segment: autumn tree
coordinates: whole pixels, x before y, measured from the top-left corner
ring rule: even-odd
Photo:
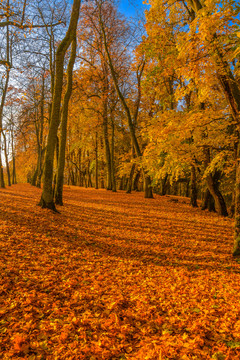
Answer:
[[[58,16],[56,12],[50,24],[45,17],[46,24],[43,23],[38,10],[42,10],[41,6],[45,6],[43,2],[35,1],[31,3],[28,3],[24,0],[16,2],[8,0],[5,3],[1,2],[2,10],[0,17],[0,27],[3,31],[1,35],[1,38],[3,45],[1,53],[0,66],[5,67],[5,71],[1,72],[2,77],[0,115],[0,128],[3,129],[3,120],[5,104],[7,98],[8,86],[13,84],[10,75],[12,72],[14,79],[14,86],[16,86],[16,82],[19,81],[18,85],[22,91],[23,76],[20,81],[19,73],[22,77],[25,68],[30,67],[34,63],[30,61],[34,58],[35,62],[39,64],[39,58],[41,58],[43,49],[43,42],[39,33],[41,33],[41,29],[48,27],[54,28],[62,22],[62,14],[58,13]],[[1,182],[3,186],[3,178],[1,175]],[[37,47],[41,41],[41,48]]]
[[[142,155],[142,151],[136,133],[134,122],[134,118],[132,114],[126,99],[124,95],[123,89],[119,81],[119,76],[116,65],[113,60],[114,56],[114,52],[112,52],[112,43],[109,39],[111,35],[109,28],[106,21],[112,8],[111,2],[105,2],[96,0],[96,5],[98,12],[98,18],[101,34],[103,41],[105,52],[105,60],[110,70],[116,91],[124,109],[128,122],[129,129],[133,146],[134,146],[135,151],[138,158],[141,159]],[[145,197],[147,198],[151,198],[153,197],[151,184],[151,180],[148,173],[146,169],[143,169],[145,187],[144,185]],[[114,18],[115,19],[113,26],[118,29],[119,32],[124,30],[123,23]],[[124,36],[127,37],[126,27],[125,29]],[[137,101],[136,107],[140,106],[138,101]],[[135,113],[137,116],[138,112],[136,109]]]
[[[44,178],[43,189],[40,204],[43,208],[48,208],[56,211],[53,196],[53,190],[52,186],[53,178],[53,168],[54,154],[58,129],[60,121],[60,114],[61,100],[63,85],[63,81],[64,65],[65,55],[69,47],[72,43],[76,36],[76,32],[78,21],[81,2],[80,0],[74,0],[72,9],[70,22],[65,36],[58,46],[56,54],[55,67],[54,89],[51,113],[48,137],[46,149],[45,161],[44,168]]]
[[[89,67],[89,80],[90,86],[88,87],[86,96],[89,102],[91,98],[99,105],[94,108],[102,120],[102,135],[104,143],[106,164],[107,168],[107,189],[116,191],[116,185],[114,161],[115,120],[116,116],[115,108],[118,102],[110,71],[106,61],[106,51],[104,45],[104,41],[99,22],[97,4],[93,1],[85,5],[83,8],[81,24],[81,30],[79,33],[79,38],[82,44],[82,50],[80,56],[81,60]],[[119,32],[114,23],[118,15],[115,7],[111,7],[105,20],[109,30],[109,45],[111,42],[112,50],[114,53],[119,72],[119,76],[122,82],[127,80],[126,75],[128,71],[127,68],[129,61],[127,50],[122,47],[122,38],[123,34]]]
[[[222,113],[220,116],[220,122],[212,120],[215,123],[216,131],[219,124],[225,128],[224,132],[225,136],[229,135],[226,128],[233,123],[238,124],[239,104],[239,88],[236,78],[234,66],[237,64],[231,64],[234,48],[238,41],[235,30],[235,27],[238,10],[234,8],[234,4],[227,1],[219,5],[217,1],[209,2],[202,2],[197,0],[195,1],[179,2],[175,3],[156,1],[150,2],[151,8],[148,16],[149,26],[149,31],[154,34],[154,31],[158,32],[158,24],[162,24],[161,19],[158,23],[158,18],[164,13],[166,17],[175,16],[175,23],[174,28],[178,30],[178,34],[175,40],[179,65],[176,69],[181,81],[185,79],[185,89],[182,93],[182,97],[194,91],[197,95],[198,103],[193,104],[196,109],[204,103],[208,104],[209,100],[208,95],[212,96],[213,89],[221,89],[221,93],[225,96],[227,102],[224,109],[219,108]],[[218,197],[218,191],[217,187],[214,189],[213,175],[208,172],[211,168],[210,164],[215,162],[214,157],[205,169],[205,178],[210,192],[214,197],[220,214],[222,207],[220,194]],[[235,238],[237,239],[239,230],[238,200],[239,196],[238,186],[236,186],[236,203]],[[201,75],[208,83],[212,83],[212,88],[208,86],[209,91],[206,91],[206,86],[202,86],[201,81]],[[239,253],[238,239],[236,241],[234,255]],[[215,83],[210,79],[212,75],[215,76]],[[204,107],[207,109],[206,115],[210,109],[208,105]],[[162,33],[164,38],[166,32],[166,27]],[[202,134],[207,134],[203,126]],[[237,170],[236,182],[238,185],[238,172]],[[212,109],[217,106],[212,103]],[[208,141],[208,134],[204,141]],[[221,132],[218,132],[219,141]],[[221,145],[221,149],[225,142],[224,140]],[[233,150],[234,145],[232,142],[231,147]],[[232,136],[227,139],[232,141]],[[209,64],[208,68],[204,65]],[[205,57],[205,64],[203,60]],[[206,150],[205,155],[206,160]]]

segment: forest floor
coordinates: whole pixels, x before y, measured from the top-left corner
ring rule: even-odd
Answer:
[[[65,186],[64,191],[64,206],[60,208],[60,215],[36,206],[42,190],[29,186],[19,184],[0,190],[0,359],[58,359],[75,360],[80,359],[99,360],[130,359],[171,360],[203,359],[228,360],[240,359],[240,263],[231,257],[233,224],[231,219],[190,207],[188,199],[178,197],[178,202],[171,201],[172,197],[155,195],[155,199],[144,199],[142,193],[126,194],[122,192],[113,193],[108,191]]]

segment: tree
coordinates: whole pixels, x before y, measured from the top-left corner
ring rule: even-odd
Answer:
[[[44,169],[44,178],[43,189],[40,204],[43,208],[48,208],[56,211],[53,195],[53,190],[52,186],[53,178],[53,168],[54,154],[57,136],[57,133],[60,121],[60,114],[61,98],[63,86],[63,79],[64,65],[65,55],[69,47],[75,38],[79,15],[81,0],[74,0],[72,9],[70,22],[65,36],[58,46],[56,54],[55,70],[54,89],[50,122],[46,150]]]
[[[72,82],[73,82],[72,78],[73,68],[76,56],[76,36],[72,41],[71,53],[68,65],[67,72],[67,86],[63,101],[61,116],[61,132],[59,152],[58,161],[57,178],[56,182],[55,197],[55,203],[63,206],[63,195],[62,197],[63,189],[64,178],[65,156],[67,132],[68,107],[72,91]]]
[[[106,60],[108,65],[111,72],[112,77],[115,87],[117,93],[124,109],[127,117],[129,129],[130,130],[131,138],[136,154],[139,159],[142,157],[142,151],[140,148],[139,142],[137,138],[135,129],[134,122],[131,112],[119,83],[117,71],[113,61],[111,51],[111,47],[109,46],[109,42],[107,38],[108,34],[107,29],[105,22],[106,17],[109,12],[109,9],[111,9],[111,2],[104,4],[101,0],[96,2],[98,9],[98,13],[100,28],[103,39],[104,46],[106,54]],[[146,170],[147,169],[143,169],[145,187],[144,185],[145,198],[152,198],[153,196],[151,184],[151,180]],[[123,25],[120,22],[113,24],[118,27]],[[137,103],[137,107],[140,105]],[[136,115],[138,112],[136,110]]]
[[[0,110],[0,136],[3,128],[3,122],[5,103],[7,98],[8,88],[11,83],[10,73],[14,72],[14,86],[19,79],[18,75],[23,73],[25,66],[30,67],[30,53],[29,48],[31,48],[31,55],[35,57],[35,62],[39,64],[39,59],[41,51],[36,46],[40,40],[42,51],[43,49],[43,41],[39,39],[36,30],[39,32],[39,30],[48,27],[52,29],[56,26],[62,23],[62,17],[59,12],[57,16],[54,15],[54,18],[52,22],[43,24],[39,15],[40,3],[44,3],[36,0],[33,2],[29,3],[25,0],[15,1],[9,0],[1,3],[0,28],[2,29],[1,40],[3,45],[0,55],[0,67],[4,67],[5,71],[1,71],[2,79]],[[4,185],[4,181],[2,171],[0,173],[0,182],[3,187]],[[32,40],[30,35],[34,36],[34,41]],[[37,54],[38,56],[38,61],[36,61]],[[1,156],[0,158],[0,166],[1,164]]]

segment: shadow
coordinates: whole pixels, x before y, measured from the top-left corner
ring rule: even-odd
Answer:
[[[146,216],[143,208],[141,214],[126,215],[124,210],[115,210],[99,209],[91,207],[67,203],[64,207],[61,215],[54,214],[49,210],[44,210],[37,207],[24,213],[18,213],[16,204],[9,204],[7,212],[2,212],[2,218],[11,222],[13,227],[17,224],[23,225],[28,233],[37,238],[43,235],[49,239],[48,246],[68,248],[68,251],[86,248],[100,256],[126,260],[137,261],[139,264],[182,268],[195,273],[205,270],[210,271],[221,271],[229,273],[239,273],[239,265],[236,269],[232,266],[228,266],[231,259],[229,237],[222,239],[209,235],[210,228],[214,233],[215,225],[202,227],[190,221],[170,219],[166,216]],[[144,226],[141,222],[149,224]],[[218,245],[221,240],[221,247]],[[127,219],[131,221],[129,225]],[[197,240],[197,245],[193,244]],[[158,225],[161,220],[161,226]]]

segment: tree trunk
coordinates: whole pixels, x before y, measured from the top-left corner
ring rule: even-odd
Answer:
[[[112,190],[112,174],[111,159],[111,155],[109,142],[108,135],[108,120],[107,116],[106,109],[104,110],[103,121],[103,133],[104,137],[105,153],[107,168],[107,190]],[[106,104],[105,105],[106,107]]]
[[[161,189],[161,194],[162,196],[166,195],[167,191],[168,175],[167,173],[163,179],[162,178]]]
[[[14,141],[13,126],[12,124],[11,129],[11,142],[12,158],[12,184],[16,184],[17,182],[16,177],[16,173],[15,156]],[[12,113],[11,115],[11,120],[12,118]]]
[[[128,180],[127,189],[126,193],[131,193],[132,189],[133,175],[134,175],[135,167],[136,166],[134,162],[131,167],[131,168]]]
[[[124,190],[124,177],[122,176],[120,180],[119,189],[120,190]]]
[[[133,181],[133,190],[135,191],[139,191],[138,185],[141,174],[139,170],[137,170],[135,177]]]
[[[96,136],[95,145],[95,189],[98,189],[99,188],[98,183],[98,135],[97,130],[95,136]]]
[[[201,210],[205,210],[207,209],[211,212],[216,212],[214,202],[214,200],[209,190],[207,188],[206,191],[204,193],[203,200],[202,198]]]
[[[115,128],[113,119],[111,113],[111,125],[112,131],[111,148],[111,171],[112,187],[112,191],[115,192],[117,191],[116,188],[115,168],[115,134]]]
[[[7,24],[6,29],[6,77],[4,86],[2,90],[2,94],[0,106],[0,186],[1,188],[5,188],[4,176],[3,169],[1,154],[1,136],[3,129],[3,113],[8,87],[10,75],[11,66],[10,61],[10,53],[11,49],[10,42],[10,36],[9,27]],[[7,21],[9,20],[9,14],[6,15]],[[7,5],[9,8],[9,1],[7,1]]]
[[[4,140],[4,150],[5,158],[6,166],[7,176],[8,182],[8,186],[11,186],[11,179],[9,165],[8,159],[7,144],[6,135],[2,132]]]
[[[45,208],[49,208],[56,212],[56,209],[53,197],[53,172],[54,152],[56,143],[57,133],[60,121],[60,117],[61,99],[63,84],[63,77],[64,61],[66,52],[73,40],[76,36],[76,31],[78,22],[81,0],[74,0],[72,10],[71,17],[68,29],[66,34],[64,38],[60,43],[57,49],[56,56],[56,66],[54,84],[54,89],[52,107],[50,124],[46,149],[44,172],[44,178],[43,189],[41,199],[39,205]]]
[[[153,198],[153,195],[151,183],[151,179],[149,175],[144,174],[144,197],[147,198]]]
[[[57,176],[55,194],[55,203],[63,206],[63,192],[64,176],[65,158],[65,154],[67,134],[68,107],[72,92],[72,87],[73,79],[72,81],[73,73],[73,68],[76,56],[76,35],[72,41],[71,53],[70,58],[68,65],[67,72],[67,86],[63,102],[61,118],[61,128],[59,153],[58,162]]]
[[[208,188],[210,192],[214,199],[215,206],[216,212],[220,215],[224,216],[228,216],[228,214],[225,202],[223,197],[221,193],[218,188],[218,181],[214,181],[214,177],[211,174],[206,177],[206,179]]]
[[[192,206],[192,207],[196,207],[198,206],[197,201],[197,195],[196,178],[196,170],[194,165],[192,165],[191,168],[191,196],[190,202]]]
[[[104,165],[103,150],[104,145],[103,144],[103,140],[101,135],[100,139],[101,155],[101,162],[100,177],[100,188],[103,189],[105,188],[104,181]]]
[[[237,148],[236,172],[235,196],[235,215],[234,234],[234,239],[233,256],[235,257],[239,257],[240,255],[240,141],[238,141]]]

